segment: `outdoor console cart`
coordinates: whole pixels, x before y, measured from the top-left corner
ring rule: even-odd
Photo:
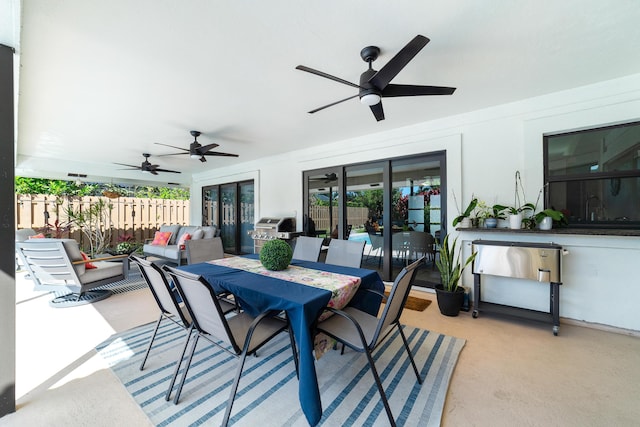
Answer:
[[[473,251],[478,253],[473,263],[474,283],[474,304],[473,317],[477,319],[479,311],[499,313],[517,316],[533,320],[552,321],[553,325],[553,334],[557,336],[559,329],[559,303],[561,279],[561,263],[562,247],[556,244],[532,243],[502,241],[474,240],[472,244]],[[550,284],[550,310],[546,312],[481,301],[481,275],[489,275],[532,280]]]

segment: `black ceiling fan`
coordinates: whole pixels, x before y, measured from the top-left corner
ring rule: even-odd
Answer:
[[[333,182],[338,180],[338,177],[336,173],[325,173],[323,178],[317,177],[311,177],[310,176],[309,181],[319,181],[323,183],[328,183]]]
[[[159,165],[154,165],[149,162],[148,159],[151,155],[147,153],[142,153],[145,159],[140,166],[131,165],[119,163],[114,163],[122,166],[126,166],[132,170],[140,170],[144,172],[150,173],[154,175],[158,175],[158,172],[176,173],[180,173],[182,172],[159,168]]]
[[[457,89],[452,87],[408,85],[390,84],[390,82],[415,56],[430,40],[422,35],[417,35],[406,45],[384,66],[378,72],[372,68],[372,62],[376,60],[380,52],[378,46],[367,46],[360,53],[362,59],[369,64],[369,69],[360,75],[360,83],[356,84],[314,69],[301,65],[297,66],[296,69],[304,71],[359,89],[358,94],[346,98],[312,110],[308,113],[313,113],[354,98],[359,97],[362,103],[369,106],[377,121],[385,119],[381,98],[390,97],[433,95],[451,95]]]
[[[216,156],[239,157],[235,154],[209,151],[219,146],[219,144],[214,143],[203,146],[197,141],[197,137],[201,136],[201,132],[193,130],[189,133],[194,137],[194,141],[190,145],[189,149],[174,146],[160,143],[156,143],[157,145],[161,145],[184,151],[179,153],[164,154],[160,156],[189,154],[191,158],[200,160],[202,163],[207,161],[205,156]]]

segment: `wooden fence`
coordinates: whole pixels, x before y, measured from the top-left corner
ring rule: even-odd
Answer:
[[[338,221],[338,207],[332,207],[331,218],[330,217],[328,206],[310,206],[310,216],[314,221],[316,230],[327,230],[328,234],[335,227]],[[369,209],[366,207],[347,207],[347,222],[355,228],[364,225],[368,218]],[[330,218],[331,220],[332,224],[330,224]]]
[[[55,237],[54,225],[56,220],[63,226],[68,224],[68,217],[66,213],[70,210],[87,209],[99,199],[103,199],[111,205],[110,222],[111,234],[111,246],[116,245],[122,236],[128,235],[133,237],[135,241],[142,242],[146,239],[153,238],[154,234],[162,224],[176,224],[189,225],[190,200],[174,200],[122,197],[115,199],[94,196],[80,197],[58,197],[50,195],[16,195],[16,229],[31,228],[38,231],[43,230],[49,223],[49,232]],[[60,237],[76,239],[83,248],[84,237],[80,229],[72,227]]]

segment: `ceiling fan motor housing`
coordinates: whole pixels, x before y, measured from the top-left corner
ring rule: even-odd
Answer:
[[[359,97],[362,103],[368,105],[374,105],[380,102],[381,96],[381,91],[370,83],[369,84],[369,79],[377,73],[377,71],[371,68],[360,75],[360,84]],[[378,98],[372,97],[368,97],[368,95],[374,95]],[[364,100],[363,101],[363,97],[366,97]],[[372,101],[368,100],[372,98]]]

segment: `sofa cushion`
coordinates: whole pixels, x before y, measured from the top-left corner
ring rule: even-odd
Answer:
[[[171,238],[173,233],[172,232],[164,231],[166,232],[160,231],[156,231],[154,237],[153,241],[151,243],[152,246],[167,246]]]
[[[181,227],[178,223],[174,225],[163,225],[161,226],[159,231],[164,232],[171,232],[172,234],[171,238],[168,243],[170,245],[175,245],[178,237],[178,231],[179,233]]]
[[[204,232],[199,226],[198,229],[194,231],[191,237],[191,240],[198,240],[203,238],[204,236]]]
[[[123,272],[123,267],[122,262],[114,262],[100,261],[95,263],[96,268],[88,270],[83,274],[78,276],[83,284],[91,283],[100,280],[108,278],[113,277]]]
[[[144,250],[143,248],[145,255],[152,255],[163,257],[165,256],[165,250],[168,246],[160,246],[148,244],[144,244]]]
[[[185,242],[189,240],[191,240],[191,234],[187,233],[182,233],[182,234],[179,239],[177,245],[181,250],[184,250],[185,248]]]
[[[164,255],[164,257],[174,260],[176,260],[187,257],[186,256],[186,252],[179,249],[178,245],[170,245],[165,248]]]
[[[185,233],[189,234],[193,236],[194,232],[199,229],[199,226],[183,226],[178,230],[176,238],[174,239],[174,243],[170,243],[173,244],[178,244],[181,238]]]
[[[207,239],[214,238],[215,236],[217,227],[214,225],[210,226],[204,226],[200,228],[203,230],[204,234],[203,238]]]

